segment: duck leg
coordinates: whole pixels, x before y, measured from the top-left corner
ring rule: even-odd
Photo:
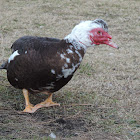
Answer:
[[[25,100],[25,103],[26,105],[24,110],[22,111],[25,112],[31,113],[33,108],[33,105],[30,103],[29,98],[29,94],[28,90],[24,89],[23,90],[22,89]]]
[[[37,109],[44,107],[56,106],[60,106],[61,105],[52,101],[52,93],[51,93],[48,98],[44,101],[34,106],[30,112],[30,113],[34,113]]]

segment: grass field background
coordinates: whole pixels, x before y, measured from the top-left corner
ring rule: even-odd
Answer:
[[[42,108],[33,114],[19,114],[18,112],[24,109],[25,104],[23,96],[21,91],[12,87],[8,82],[6,76],[6,71],[0,71],[0,139],[21,139],[50,140],[50,134],[53,133],[56,135],[56,139],[89,140],[140,140],[140,44],[140,0],[114,0],[110,1],[106,0],[62,0],[0,0],[0,63],[7,59],[11,53],[10,48],[13,42],[20,37],[26,35],[41,36],[54,37],[62,39],[68,34],[70,33],[74,26],[83,20],[93,20],[97,18],[103,19],[108,23],[109,31],[113,38],[113,41],[121,48],[117,50],[105,45],[96,46],[95,48],[89,48],[85,56],[79,69],[75,74],[71,81],[62,89],[54,94],[53,99],[62,105],[59,107]],[[31,102],[35,104],[45,99],[47,97],[41,94],[35,96],[31,95]]]

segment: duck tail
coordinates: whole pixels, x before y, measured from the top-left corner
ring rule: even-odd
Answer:
[[[8,65],[8,61],[4,62],[0,67],[0,69],[6,69],[7,70]]]

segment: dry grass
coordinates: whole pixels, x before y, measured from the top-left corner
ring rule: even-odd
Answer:
[[[37,139],[48,140],[50,139],[49,134],[54,131],[58,139],[92,140],[91,139],[100,140],[104,139],[109,140],[140,140],[140,51],[139,44],[140,18],[139,19],[140,8],[139,10],[140,0],[114,0],[110,1],[106,0],[90,0],[86,1],[82,0],[62,0],[33,0],[29,1],[25,0],[0,0],[0,62],[8,58],[10,51],[10,47],[13,42],[20,37],[26,35],[32,35],[53,37],[62,38],[66,36],[76,24],[83,20],[89,20],[99,18],[106,20],[109,26],[109,31],[112,36],[114,41],[120,46],[120,50],[116,50],[107,46],[103,45],[94,48],[90,48],[87,52],[80,68],[76,73],[72,80],[61,90],[54,94],[54,100],[62,104],[60,108],[48,108],[41,109],[34,114],[18,114],[17,111],[24,109],[24,99],[20,91],[10,86],[7,80],[5,71],[0,71],[0,139]],[[32,102],[35,103],[44,99],[44,96],[40,95],[36,97],[32,96]],[[75,106],[70,104],[90,104],[92,105]]]

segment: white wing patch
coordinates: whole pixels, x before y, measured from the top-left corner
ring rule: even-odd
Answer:
[[[66,58],[66,62],[69,63],[70,63],[70,58]]]
[[[69,55],[70,53],[73,54],[73,51],[69,49],[66,50]]]
[[[75,52],[79,57],[79,61],[81,62],[82,61],[82,57],[80,53],[76,50]]]
[[[38,89],[43,90],[41,89],[45,90],[49,90],[54,89],[54,85],[55,87],[54,82],[50,82],[52,83],[46,85],[46,87],[42,87]]]
[[[57,78],[56,81],[59,81],[63,76],[64,75],[58,74],[56,78]]]
[[[64,66],[66,68],[68,68],[68,64],[65,63]]]
[[[67,54],[64,53],[62,54],[60,54],[61,59],[65,59],[67,63],[70,63],[70,58],[66,58],[65,55]]]
[[[67,78],[68,76],[73,74],[73,73],[80,64],[81,63],[79,63],[75,65],[73,64],[72,63],[72,68],[66,69],[63,68],[65,67],[62,67],[62,72],[64,76],[64,78]]]
[[[17,50],[9,57],[8,62],[9,64],[10,62],[10,61],[14,60],[15,57],[21,54],[18,53],[18,50]]]
[[[17,77],[16,79],[15,77],[15,81],[18,81]]]
[[[62,54],[59,56],[63,59],[65,59],[65,56]]]
[[[54,74],[55,74],[55,70],[53,69],[51,69],[51,73]]]

